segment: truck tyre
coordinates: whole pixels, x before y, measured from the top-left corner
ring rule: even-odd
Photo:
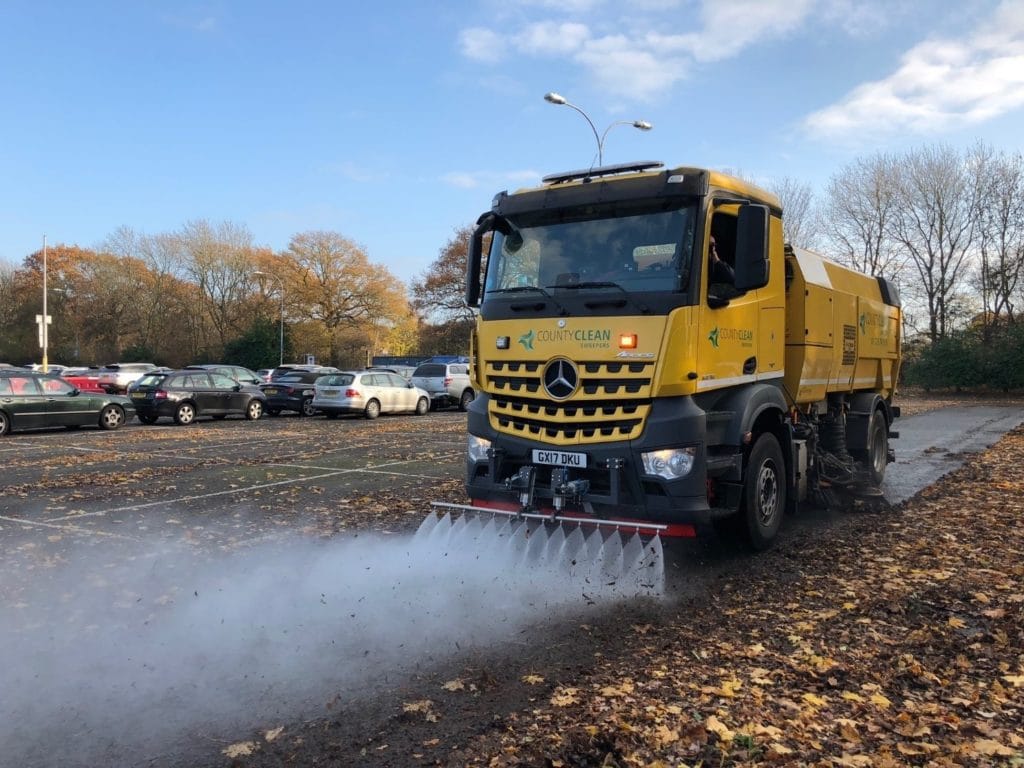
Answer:
[[[786,506],[786,475],[783,455],[777,439],[770,433],[764,433],[757,438],[748,458],[741,506],[742,526],[748,544],[756,551],[764,551],[771,546],[779,530]]]
[[[473,401],[475,394],[472,389],[467,388],[461,395],[459,403],[459,409],[464,412],[468,410],[469,404]]]
[[[888,426],[884,415],[881,409],[877,409],[872,413],[867,434],[867,449],[863,452],[859,452],[857,459],[864,465],[871,483],[876,486],[880,486],[883,481],[888,461]]]

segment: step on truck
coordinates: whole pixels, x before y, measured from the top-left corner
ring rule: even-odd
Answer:
[[[497,194],[475,229],[468,255],[466,301],[480,310],[472,338],[471,375],[476,396],[468,406],[467,492],[473,507],[550,520],[576,519],[663,535],[693,536],[705,524],[741,535],[755,550],[770,547],[785,514],[807,501],[827,502],[843,495],[876,496],[892,454],[889,444],[899,410],[892,402],[901,360],[901,308],[896,288],[888,279],[862,274],[783,242],[783,211],[778,198],[743,181],[712,170],[641,162],[548,176],[541,187]],[[726,267],[711,267],[710,242]]]

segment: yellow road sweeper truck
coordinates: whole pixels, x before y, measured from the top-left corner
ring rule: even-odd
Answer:
[[[825,500],[841,494],[875,495],[893,455],[888,445],[899,409],[891,404],[901,359],[901,308],[895,285],[886,279],[859,273],[783,242],[782,207],[775,195],[713,170],[640,162],[548,176],[541,187],[497,194],[475,230],[468,260],[466,300],[480,311],[472,340],[472,375],[477,396],[468,412],[467,490],[472,506],[540,519],[587,521],[662,535],[693,535],[705,523],[741,534],[756,550],[770,546],[785,513],[806,500]]]

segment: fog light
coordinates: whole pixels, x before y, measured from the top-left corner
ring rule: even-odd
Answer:
[[[645,474],[657,476],[667,480],[675,480],[686,476],[692,469],[696,453],[696,446],[688,446],[683,448],[673,449],[665,449],[641,454]]]
[[[488,461],[488,451],[493,443],[489,440],[472,435],[468,435],[468,440],[467,453],[470,460],[474,462],[483,462]]]

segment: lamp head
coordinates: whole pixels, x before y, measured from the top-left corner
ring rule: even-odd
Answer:
[[[650,131],[653,127],[651,123],[647,121],[641,120],[637,120],[631,124],[636,128],[645,131]]]
[[[553,92],[548,92],[544,97],[545,100],[553,104],[558,105],[565,105],[567,101],[564,97],[557,93]]]

